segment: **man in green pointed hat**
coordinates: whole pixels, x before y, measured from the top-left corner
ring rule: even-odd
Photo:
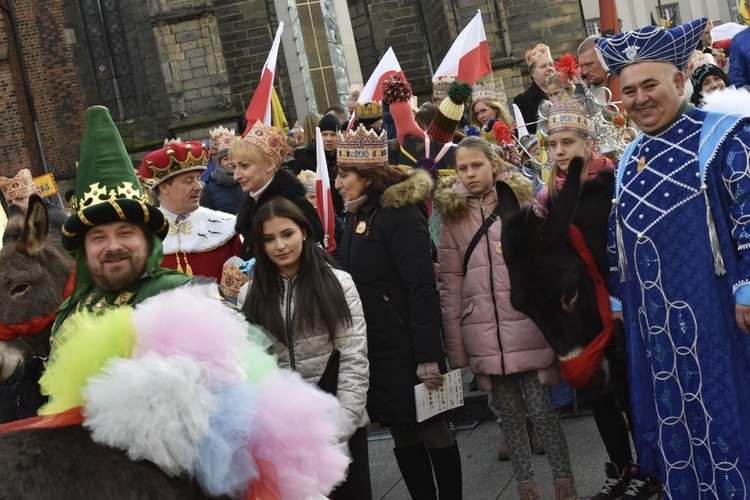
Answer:
[[[72,215],[66,220],[62,230],[62,246],[76,258],[76,281],[73,295],[60,306],[53,330],[53,338],[64,321],[75,312],[82,311],[98,312],[106,308],[137,304],[158,293],[187,283],[191,278],[179,272],[160,267],[163,257],[162,241],[168,230],[168,225],[162,212],[150,203],[137,177],[118,131],[105,107],[95,106],[87,109],[74,197],[71,200]]]

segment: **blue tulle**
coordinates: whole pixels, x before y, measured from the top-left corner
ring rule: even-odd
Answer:
[[[256,440],[252,434],[255,427],[252,423],[255,417],[258,400],[258,394],[256,386],[247,382],[218,390],[219,402],[217,410],[211,420],[211,434],[201,445],[195,465],[195,477],[206,493],[212,496],[229,495],[235,497],[242,495],[248,487],[250,481],[258,477],[259,473],[247,443]]]
[[[481,133],[479,128],[471,126],[467,126],[465,129],[466,136],[481,136]]]

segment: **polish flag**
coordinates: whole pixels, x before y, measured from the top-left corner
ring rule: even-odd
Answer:
[[[481,13],[478,9],[476,16],[472,20],[462,31],[456,39],[433,76],[433,83],[444,77],[452,77],[473,86],[480,77],[492,72],[492,66]]]
[[[316,126],[316,157],[317,155],[316,182],[317,210],[323,226],[324,234],[328,236],[328,244],[326,249],[330,255],[335,249],[336,245],[334,236],[335,228],[335,222],[329,175],[322,137],[320,129]]]
[[[381,101],[383,93],[383,83],[392,76],[398,75],[406,80],[398,61],[392,48],[390,46],[368,80],[359,97],[357,103],[364,104],[374,101]],[[356,118],[353,111],[351,117],[348,127],[350,130]]]
[[[272,125],[271,103],[273,83],[281,37],[284,26],[284,22],[279,22],[279,26],[277,30],[273,44],[263,69],[260,81],[247,108],[245,115],[247,126],[243,133],[243,137],[248,133],[256,121],[261,121],[266,125]]]

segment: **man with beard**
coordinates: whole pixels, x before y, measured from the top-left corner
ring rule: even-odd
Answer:
[[[205,276],[220,282],[224,263],[231,257],[239,254],[241,243],[235,231],[236,216],[199,206],[202,189],[199,179],[208,162],[208,152],[201,142],[192,141],[184,143],[172,143],[146,155],[139,169],[140,179],[158,196],[161,210],[169,224],[168,234],[164,240],[164,267],[183,272],[188,275]]]
[[[185,274],[162,268],[162,239],[166,236],[169,226],[163,213],[150,203],[137,178],[118,131],[105,107],[96,106],[86,110],[84,132],[74,195],[71,199],[72,214],[62,227],[62,246],[76,258],[76,283],[71,297],[62,304],[58,312],[53,329],[53,347],[59,327],[73,314],[80,311],[99,312],[109,307],[132,306],[164,290],[183,285],[191,279]]]
[[[602,37],[598,35],[592,35],[584,40],[579,46],[577,51],[578,59],[578,67],[580,70],[580,77],[590,88],[591,92],[595,94],[598,89],[604,87],[609,88],[609,82],[610,74],[603,66],[596,52],[596,40]],[[608,104],[603,99],[604,96],[597,95],[597,104],[604,105]]]

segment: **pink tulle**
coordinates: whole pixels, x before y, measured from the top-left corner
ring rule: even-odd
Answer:
[[[303,499],[317,491],[326,495],[344,479],[349,461],[344,445],[336,446],[336,438],[340,407],[336,398],[319,390],[303,380],[298,374],[285,370],[280,370],[265,378],[260,385],[259,403],[256,418],[258,440],[252,443],[251,451],[258,460],[267,461],[274,465],[282,498],[292,500]]]
[[[247,323],[241,314],[219,300],[206,300],[219,293],[214,284],[180,287],[160,294],[136,307],[132,318],[138,334],[133,357],[139,358],[150,352],[166,357],[178,354],[184,355],[206,364],[210,378],[221,385],[235,383],[246,379],[242,364],[241,355],[249,346],[247,335]]]

